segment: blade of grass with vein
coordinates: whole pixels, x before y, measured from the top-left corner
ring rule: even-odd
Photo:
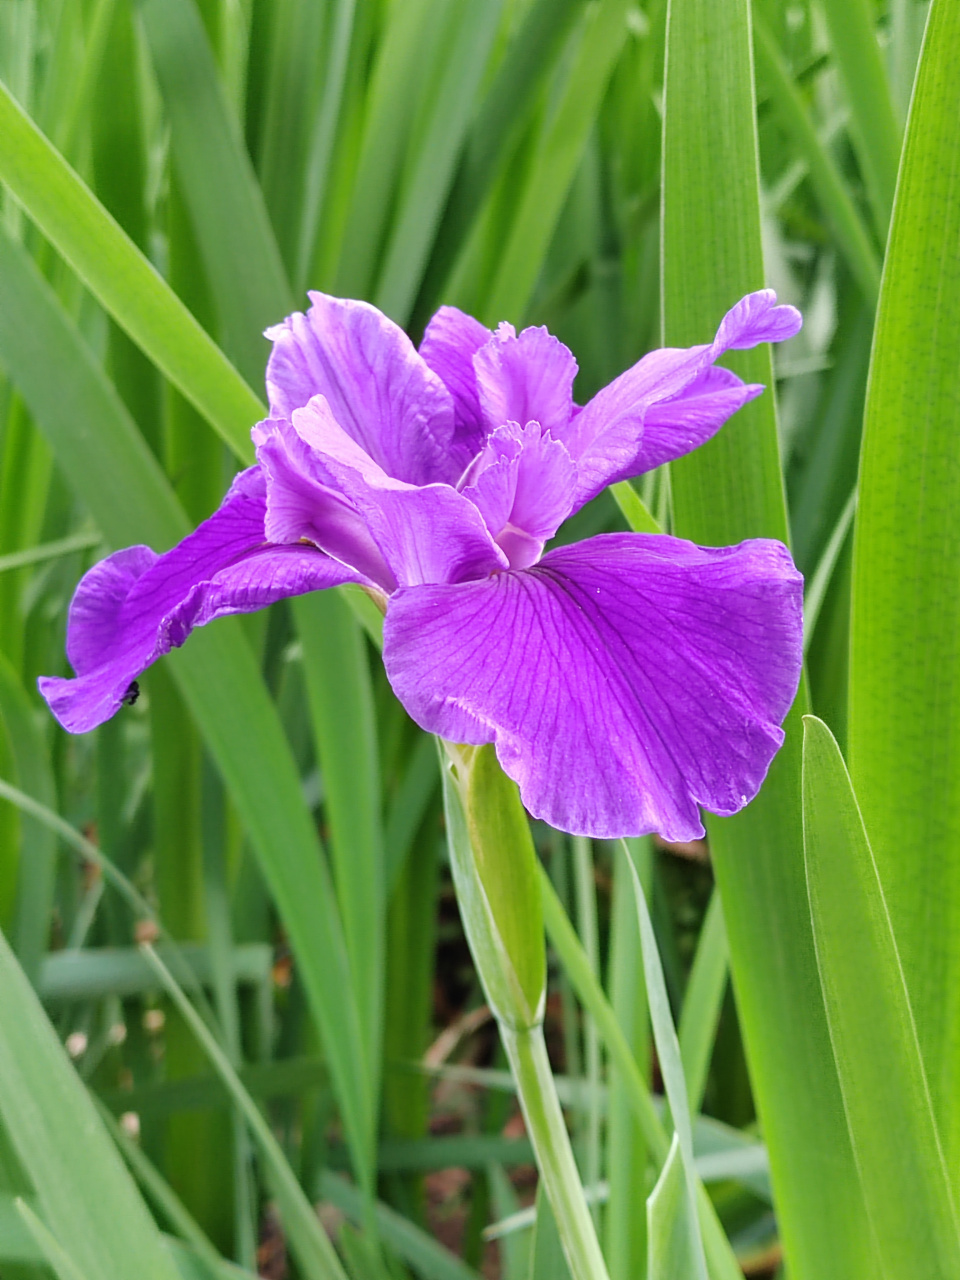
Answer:
[[[437,1242],[418,1226],[379,1201],[376,1205],[377,1221],[383,1240],[425,1280],[479,1280],[478,1273],[466,1265],[453,1253]],[[360,1193],[340,1176],[325,1170],[321,1176],[319,1188],[320,1195],[334,1205],[355,1223],[363,1222],[364,1204]]]
[[[377,306],[402,324],[408,321],[419,289],[427,256],[449,187],[482,76],[486,67],[500,17],[503,0],[475,0],[460,10],[452,42],[445,58],[442,79],[431,101],[431,114],[415,156],[403,181],[399,206],[396,212],[374,296]]]
[[[631,1280],[642,1273],[647,1253],[646,1218],[640,1209],[649,1161],[647,1146],[630,1104],[628,1088],[615,1065],[610,1072],[608,1110],[607,1171],[610,1193],[605,1221],[605,1249],[612,1280]],[[649,1023],[643,979],[637,917],[629,868],[623,859],[615,859],[613,870],[613,891],[607,985],[614,1014],[636,1062],[649,1081],[651,1066]],[[635,843],[633,851],[645,890],[651,884],[652,846],[649,838]]]
[[[215,61],[193,0],[140,0],[140,10],[171,125],[171,143],[183,194],[202,251],[220,322],[224,348],[248,380],[258,385],[268,350],[261,331],[269,324],[278,322],[290,309],[290,291],[261,194],[219,80]],[[223,207],[233,207],[238,216],[225,222],[221,216]],[[218,236],[216,252],[208,238]]]
[[[642,885],[630,850],[625,841],[621,841],[621,853],[629,862],[639,925],[642,958],[651,1023],[667,1099],[675,1128],[674,1141],[661,1172],[661,1201],[654,1189],[655,1209],[648,1218],[649,1256],[653,1259],[655,1249],[663,1241],[666,1260],[674,1259],[659,1272],[653,1272],[653,1277],[683,1274],[681,1263],[689,1280],[706,1279],[707,1265],[698,1221],[691,1117],[679,1043],[672,1018],[667,990],[654,931]],[[679,1174],[671,1170],[679,1149]]]
[[[383,995],[385,886],[379,755],[367,645],[363,632],[345,602],[332,592],[312,594],[295,602],[294,611],[303,650],[303,662],[314,735],[325,786],[325,804],[330,826],[330,845],[345,936],[367,1049],[371,1107],[377,1104]]]
[[[606,87],[627,32],[627,3],[623,0],[601,0],[586,16],[577,51],[560,99],[548,123],[484,307],[481,318],[494,325],[505,318],[520,324],[530,299],[573,178],[580,163]]]
[[[679,1135],[675,1132],[668,1156],[656,1184],[647,1201],[647,1221],[648,1243],[646,1280],[689,1280],[698,1273],[702,1275],[702,1260],[691,1243],[698,1240],[681,1151]]]
[[[786,724],[787,739],[756,801],[734,818],[707,821],[730,944],[731,967],[756,1100],[769,1147],[783,1240],[792,1273],[800,1280],[838,1273],[856,1277],[872,1264],[872,1246],[835,1075],[804,894],[800,793],[799,713],[806,699],[803,690]],[[665,88],[661,266],[664,343],[678,347],[708,340],[725,311],[744,294],[764,286],[749,7],[743,0],[669,0]],[[757,536],[787,538],[769,347],[738,353],[729,366],[748,381],[767,384],[767,392],[736,415],[709,444],[670,466],[676,533],[705,545],[724,545]]]
[[[241,457],[253,458],[248,427],[262,415],[262,405],[212,340],[180,302],[151,265],[0,83],[0,179],[103,305],[171,381],[212,424]]]
[[[667,1159],[670,1143],[652,1098],[650,1087],[644,1078],[628,1042],[596,977],[574,929],[567,916],[545,869],[540,867],[541,897],[547,935],[580,1001],[594,1019],[612,1063],[621,1074],[629,1102],[655,1165],[660,1168]],[[713,1206],[701,1185],[697,1187],[698,1217],[711,1280],[737,1280],[741,1273]]]
[[[0,935],[0,1123],[35,1192],[35,1205],[47,1226],[80,1269],[96,1280],[126,1280],[133,1273],[156,1280],[172,1280],[177,1273],[161,1248],[159,1234],[98,1117],[94,1107],[5,939]]]
[[[24,1200],[19,1198],[13,1202],[27,1230],[32,1237],[45,1260],[59,1280],[86,1280],[86,1275],[69,1256],[52,1233]]]
[[[850,779],[836,743],[825,723],[809,715],[804,720],[803,786],[806,868],[818,962],[847,1117],[868,1208],[879,1245],[885,1280],[960,1274],[960,1230],[908,992],[877,868]]]
[[[346,1280],[346,1276],[329,1239],[263,1115],[244,1087],[225,1054],[180,986],[154,950],[147,945],[142,951],[158,978],[203,1049],[214,1069],[243,1115],[270,1175],[270,1179],[282,1213],[285,1227],[299,1266],[308,1280]]]
[[[273,704],[237,622],[224,620],[195,634],[188,645],[168,659],[250,836],[292,942],[310,1001],[324,1038],[358,1172],[361,1178],[370,1178],[374,1127],[363,1077],[363,1041],[352,997],[350,970],[332,887],[318,839],[303,802],[299,778]],[[124,408],[23,251],[0,234],[0,355],[28,400],[61,465],[112,545],[146,542],[156,547],[168,547],[190,528],[168,484]],[[54,362],[58,377],[49,377]]]
[[[901,133],[877,36],[875,11],[869,0],[824,0],[823,10],[826,17],[835,61],[845,88],[851,112],[851,135],[863,175],[880,242],[885,243],[892,209],[901,149]]]
[[[684,998],[678,1030],[679,1041],[691,1110],[695,1115],[700,1109],[707,1080],[711,1056],[728,976],[729,949],[719,890],[714,889],[702,926]]]
[[[854,558],[849,727],[851,772],[875,854],[903,964],[947,1160],[957,1187],[960,1147],[960,1009],[943,993],[956,991],[960,973],[960,866],[953,854],[960,840],[960,412],[956,396],[956,355],[960,338],[960,82],[955,71],[960,48],[960,10],[938,0],[931,8],[909,121],[872,353],[866,405]]]

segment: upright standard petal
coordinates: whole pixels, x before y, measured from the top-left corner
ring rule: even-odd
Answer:
[[[494,742],[503,768],[518,783],[528,811],[563,830],[603,838],[657,832],[669,840],[689,840],[703,835],[698,805],[722,815],[736,812],[755,795],[783,738],[779,725],[797,693],[802,657],[802,580],[783,545],[762,539],[730,548],[703,548],[666,536],[613,534],[554,550],[533,568],[454,586],[401,590],[391,599],[384,628],[384,661],[392,687],[419,725],[452,741],[476,744]]]
[[[78,678],[42,677],[38,687],[59,721],[69,732],[85,732],[104,722],[119,709],[133,680],[158,658],[183,643],[191,629],[226,614],[253,611],[285,597],[365,578],[312,547],[264,545],[265,485],[258,467],[238,475],[221,508],[171,551],[159,556],[147,547],[128,547],[94,566],[79,583],[68,617],[67,652]]]
[[[473,357],[480,402],[488,430],[493,430],[510,421],[523,425],[533,420],[556,439],[562,440],[573,413],[572,389],[578,365],[569,349],[543,327],[529,327],[517,335],[512,325],[502,323],[492,338]]]
[[[452,306],[442,306],[427,324],[418,352],[426,363],[443,381],[454,400],[455,424],[451,450],[460,473],[482,448],[487,432],[481,408],[473,357],[493,336],[490,330],[474,318]]]
[[[450,453],[454,430],[454,403],[443,381],[420,356],[403,330],[370,304],[311,292],[311,306],[306,315],[297,312],[266,332],[274,344],[265,373],[272,417],[289,419],[315,395],[324,395],[341,427],[392,477],[417,485],[445,479],[455,481],[458,473]]]
[[[481,576],[507,566],[507,558],[498,547],[474,504],[448,484],[409,485],[388,475],[340,426],[323,396],[316,396],[305,408],[294,411],[293,426],[302,440],[315,454],[335,489],[358,513],[397,583],[408,586],[426,583],[454,582]]]
[[[682,349],[664,348],[651,352],[597,394],[572,420],[564,441],[581,470],[580,505],[610,483],[642,472],[690,452],[710,438],[737,409],[764,390],[759,384],[746,384],[729,371],[710,368],[726,350],[749,348],[766,341],[782,341],[798,332],[802,322],[799,312],[791,306],[778,306],[773,290],[763,290],[743,298],[723,318],[713,343]]]

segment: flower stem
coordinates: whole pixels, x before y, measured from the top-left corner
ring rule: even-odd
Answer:
[[[517,1086],[525,1121],[573,1280],[608,1280],[608,1274],[582,1188],[552,1075],[541,1024],[517,1030],[500,1023],[500,1034]]]

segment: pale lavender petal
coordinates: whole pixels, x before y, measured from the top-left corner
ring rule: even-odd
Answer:
[[[396,580],[369,531],[364,519],[337,490],[336,480],[325,466],[322,456],[302,439],[291,423],[281,419],[268,419],[258,424],[253,433],[259,463],[267,479],[265,534],[268,542],[282,544],[308,540],[324,551],[356,569],[388,593],[396,587]]]
[[[442,306],[427,324],[418,352],[426,363],[443,381],[453,398],[455,413],[455,423],[452,451],[461,472],[482,447],[487,430],[482,415],[473,360],[473,355],[491,339],[492,332],[474,318],[452,306]]]
[[[306,408],[295,410],[292,424],[306,445],[323,458],[323,466],[343,498],[358,512],[397,582],[403,585],[458,581],[479,577],[507,566],[506,557],[496,544],[475,505],[449,485],[437,483],[415,487],[387,475],[339,425],[323,396],[316,396]]]
[[[492,430],[507,422],[516,422],[522,426],[533,419],[557,439],[562,439],[573,412],[572,388],[577,371],[577,364],[570,350],[543,327],[526,328],[518,336],[509,324],[501,324],[496,333],[473,357],[481,406],[488,428]]]
[[[93,567],[79,584],[68,618],[68,655],[78,678],[42,677],[38,687],[61,724],[70,732],[86,732],[111,717],[118,710],[132,681],[163,654],[183,643],[191,629],[224,614],[256,610],[284,597],[363,578],[359,574],[310,546],[264,546],[265,496],[263,478],[257,467],[240,474],[220,509],[178,545],[160,557],[145,547],[127,548]]]
[[[461,490],[479,509],[488,528],[507,555],[512,568],[524,568],[538,559],[547,540],[553,536],[572,508],[577,488],[577,468],[563,444],[542,433],[538,423],[530,422],[522,429],[517,422],[511,422],[493,432],[481,453],[466,474],[469,484]]]
[[[440,377],[422,359],[403,330],[369,303],[335,298],[312,291],[308,314],[295,313],[266,332],[274,343],[266,374],[272,417],[290,419],[295,409],[305,406],[314,395],[323,394],[342,428],[392,477],[414,484],[457,478],[459,473],[450,455],[454,429],[454,401]]]
[[[566,831],[602,838],[657,832],[669,840],[690,840],[704,834],[697,806],[725,815],[739,810],[755,795],[784,736],[779,726],[797,692],[802,660],[802,580],[783,545],[763,539],[717,550],[662,536],[621,534],[603,536],[550,552],[537,566],[459,585],[401,590],[389,602],[384,631],[384,662],[393,688],[413,719],[425,729],[458,743],[496,743],[498,757],[532,814]]]
[[[683,455],[705,442],[742,403],[758,394],[762,387],[746,386],[733,373],[711,384],[706,371],[728,349],[742,349],[793,336],[800,329],[801,317],[794,307],[777,305],[772,289],[747,295],[725,315],[714,342],[685,349],[664,348],[651,352],[597,394],[572,420],[567,433],[562,437],[581,470],[580,505],[605,485]],[[689,422],[684,413],[684,400],[698,401],[703,393],[713,397],[709,403],[691,404]],[[645,440],[648,418],[656,437],[648,447]],[[736,386],[743,388],[743,396],[737,404]],[[675,402],[675,412],[667,407]]]

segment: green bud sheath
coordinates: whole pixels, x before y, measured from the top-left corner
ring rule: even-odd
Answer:
[[[517,1031],[540,1024],[542,1018],[546,976],[545,942],[537,861],[527,818],[516,786],[501,770],[492,746],[460,747],[445,743],[444,795],[453,873],[465,927],[486,996],[498,1020]]]

